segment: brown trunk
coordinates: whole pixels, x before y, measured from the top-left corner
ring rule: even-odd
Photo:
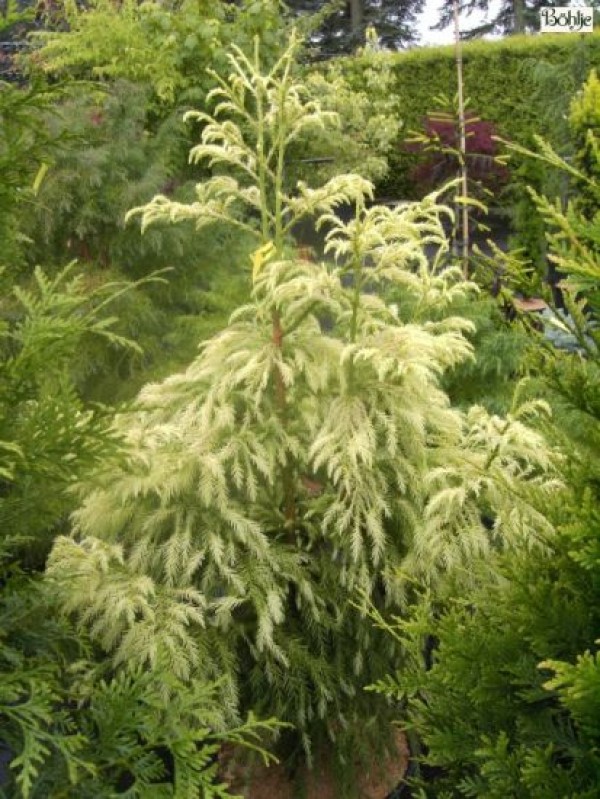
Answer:
[[[349,4],[351,25],[351,30],[353,34],[358,34],[361,29],[363,21],[363,0],[349,0]]]
[[[514,34],[525,33],[525,0],[513,0]]]

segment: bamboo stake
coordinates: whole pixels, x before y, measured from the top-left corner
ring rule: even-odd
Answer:
[[[457,88],[459,135],[460,194],[462,205],[461,209],[462,221],[462,256],[463,274],[466,280],[469,275],[469,214],[467,202],[468,194],[466,150],[466,129],[464,96],[463,73],[462,46],[460,37],[459,16],[459,0],[453,0],[455,49],[457,77]]]

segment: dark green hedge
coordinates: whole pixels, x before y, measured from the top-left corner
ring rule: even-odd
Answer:
[[[470,100],[470,108],[481,118],[493,122],[500,136],[527,144],[532,133],[539,130],[535,104],[531,100],[532,91],[526,66],[533,61],[545,61],[555,65],[573,60],[577,48],[590,67],[600,67],[600,30],[592,34],[543,34],[512,37],[497,41],[474,41],[463,44],[465,94]],[[434,109],[433,97],[442,94],[453,96],[456,92],[456,69],[454,46],[417,48],[407,52],[389,55],[396,76],[395,89],[398,99],[404,134],[422,127],[422,123],[428,112]],[[383,189],[403,193],[410,191],[406,173],[411,158],[402,154],[400,142],[398,151],[393,158],[389,184]],[[359,86],[362,70],[369,64],[367,59],[359,57],[345,61],[348,77]]]

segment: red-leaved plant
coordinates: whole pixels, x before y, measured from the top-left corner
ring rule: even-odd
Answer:
[[[458,119],[452,113],[431,113],[424,121],[424,131],[416,134],[404,144],[409,151],[420,156],[418,164],[411,170],[410,176],[420,195],[424,195],[445,182],[458,176],[460,164],[459,135]],[[498,143],[495,138],[496,133],[493,123],[481,119],[469,111],[465,119],[466,137],[466,150],[465,155],[470,192],[471,196],[483,201],[492,192],[497,193],[498,188],[506,184],[508,177],[507,167],[497,161]]]

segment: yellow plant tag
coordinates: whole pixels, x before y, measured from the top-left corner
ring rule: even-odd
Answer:
[[[260,247],[252,253],[251,257],[252,265],[252,277],[254,283],[263,267],[271,258],[275,251],[275,246],[271,240],[264,245]]]
[[[46,163],[42,163],[36,175],[32,188],[34,195],[37,196],[42,183],[49,169],[50,164]]]

